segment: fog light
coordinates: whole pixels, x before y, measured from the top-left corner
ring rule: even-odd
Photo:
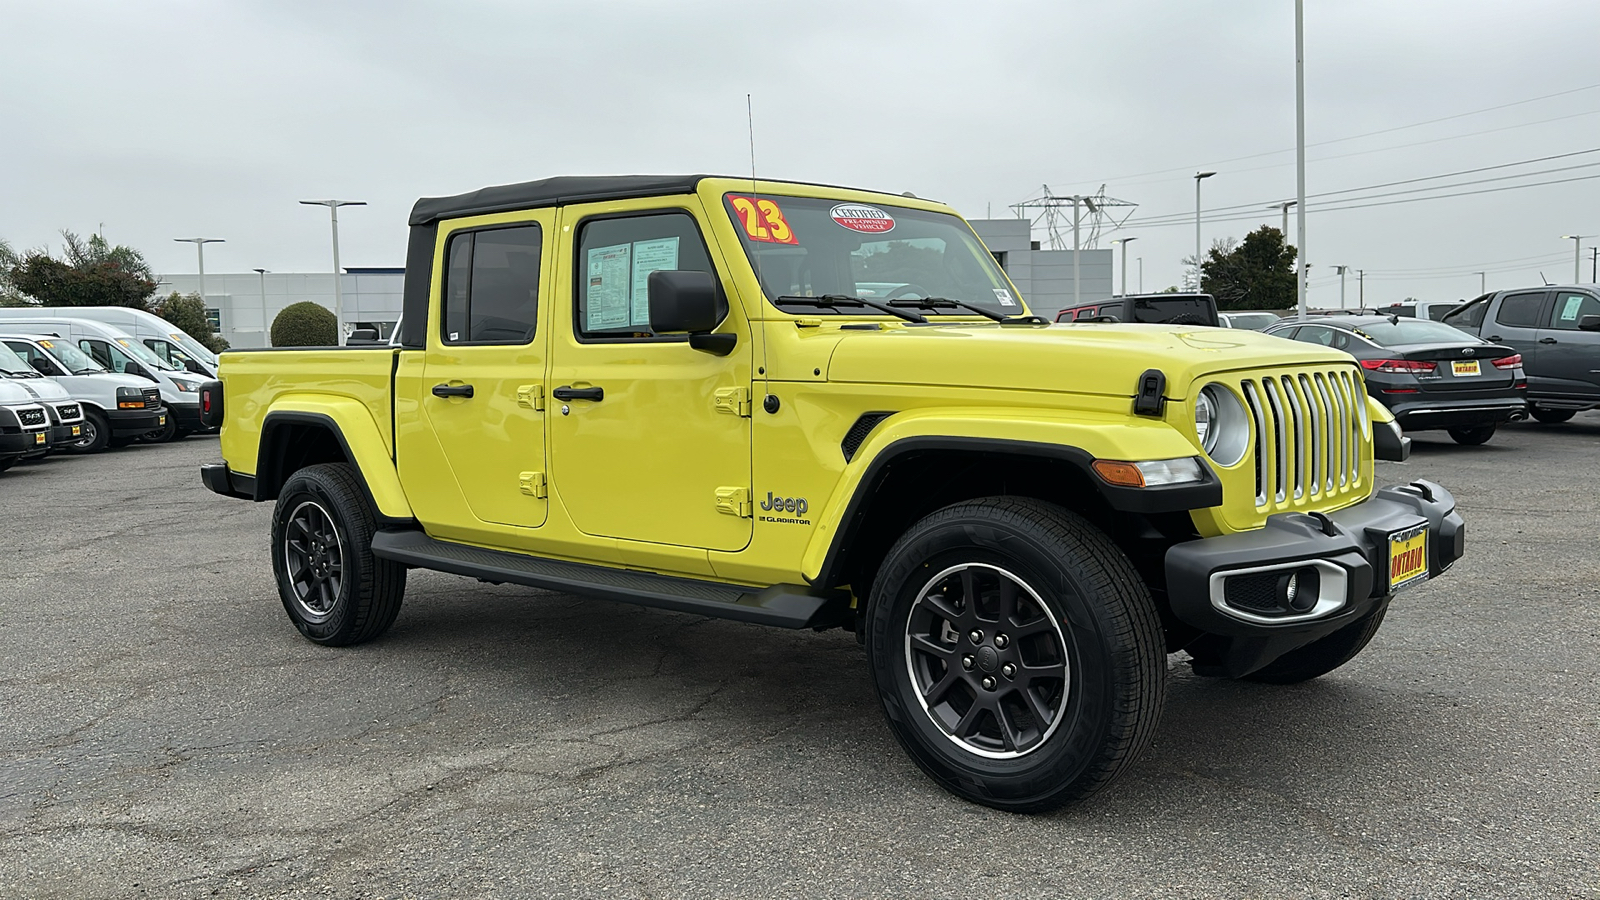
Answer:
[[[1300,569],[1292,570],[1279,577],[1277,587],[1279,605],[1285,610],[1295,613],[1304,613],[1314,608],[1318,600],[1320,581],[1319,573],[1313,566]]]

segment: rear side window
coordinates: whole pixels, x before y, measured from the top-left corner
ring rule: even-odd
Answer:
[[[1530,293],[1512,294],[1503,298],[1495,319],[1498,324],[1516,327],[1539,327],[1545,292]]]
[[[1449,310],[1445,314],[1444,320],[1446,324],[1456,327],[1478,329],[1481,325],[1488,308],[1489,301],[1486,297],[1477,299],[1466,305]]]
[[[446,270],[443,291],[443,341],[448,344],[525,344],[536,334],[542,231],[536,223],[522,226],[453,233],[446,250]]]
[[[1295,337],[1298,341],[1317,344],[1346,351],[1350,345],[1350,335],[1340,330],[1318,325],[1309,325],[1300,327]]]
[[[647,286],[650,273],[661,270],[698,271],[716,275],[703,240],[693,218],[682,212],[590,219],[580,226],[575,274],[577,331],[583,339],[648,339],[656,337],[650,329]],[[676,335],[662,340],[683,340]]]
[[[1572,292],[1557,292],[1549,327],[1564,330],[1576,330],[1583,316],[1600,315],[1600,299],[1586,293]]]
[[[1078,319],[1090,319],[1095,317],[1098,313],[1098,309],[1094,307],[1090,307],[1078,310],[1075,317]]]
[[[1389,312],[1400,316],[1411,317],[1416,317],[1416,307],[1412,305],[1398,305],[1389,307]]]
[[[1432,306],[1427,309],[1427,315],[1430,320],[1439,321],[1443,319],[1445,315],[1452,311],[1456,307],[1446,306]]]

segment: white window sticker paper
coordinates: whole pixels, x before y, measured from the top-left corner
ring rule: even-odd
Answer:
[[[1014,307],[1016,304],[1008,290],[998,288],[993,290],[999,304],[1004,307]]]
[[[1580,310],[1584,299],[1581,295],[1564,297],[1565,304],[1560,317],[1563,321],[1573,321],[1577,319]]]
[[[632,249],[631,243],[590,249],[587,254],[586,327],[591,330],[626,327],[630,324],[630,265]]]
[[[648,277],[652,272],[660,270],[674,270],[678,269],[679,237],[674,236],[660,239],[632,243],[632,325],[647,329],[649,321],[648,294]]]

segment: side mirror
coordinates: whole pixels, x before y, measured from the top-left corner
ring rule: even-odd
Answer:
[[[657,270],[648,276],[647,291],[651,330],[659,334],[688,333],[691,348],[725,356],[731,352],[737,341],[737,335],[711,333],[725,317],[727,310],[719,295],[715,279],[710,273],[680,270]]]
[[[184,366],[186,370],[194,374],[210,376],[205,370],[195,359],[184,358]]]
[[[1593,332],[1600,332],[1600,315],[1584,315],[1579,320],[1578,326],[1579,330]]]
[[[156,379],[150,375],[142,365],[135,361],[129,360],[124,364],[123,373],[143,378],[154,381]]]
[[[346,344],[375,344],[379,342],[379,338],[377,329],[369,328],[356,328],[351,331],[346,340]]]

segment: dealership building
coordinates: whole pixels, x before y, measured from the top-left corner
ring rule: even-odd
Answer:
[[[1098,249],[1081,251],[1040,249],[1027,219],[975,219],[971,223],[1035,313],[1049,318],[1074,302],[1073,265],[1082,265],[1076,291],[1084,302],[1113,295],[1112,250]],[[204,301],[215,328],[234,348],[266,347],[265,331],[279,311],[291,304],[309,300],[333,310],[336,301],[332,273],[207,273]],[[344,328],[374,328],[386,339],[401,316],[404,271],[401,267],[346,267],[341,275]],[[198,275],[164,275],[160,292],[201,293]]]

